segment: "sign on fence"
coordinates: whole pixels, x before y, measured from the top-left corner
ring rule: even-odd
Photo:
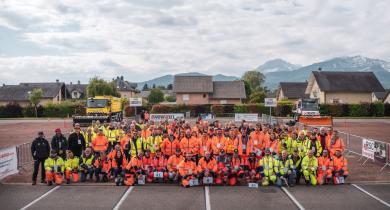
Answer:
[[[129,104],[130,102],[130,107],[141,107],[142,105],[142,98],[130,98]]]
[[[14,174],[18,172],[17,167],[17,156],[16,147],[8,147],[10,148],[6,148],[0,149],[0,180],[9,175]]]
[[[374,160],[375,146],[375,142],[372,140],[366,139],[362,139],[362,156],[366,157],[370,159]]]
[[[150,114],[150,120],[153,121],[157,122],[166,121],[164,120],[172,121],[176,119],[184,119],[184,114],[182,113],[170,113],[166,114]]]
[[[258,120],[258,114],[244,113],[240,114],[235,114],[235,121],[238,122],[242,121],[243,120],[250,122],[257,122]]]
[[[374,155],[375,161],[379,161],[385,163],[386,163],[386,155],[387,153],[386,149],[387,151],[386,143],[377,141],[375,141],[374,148]]]
[[[277,107],[277,99],[275,98],[265,98],[264,101],[264,106],[267,107]]]

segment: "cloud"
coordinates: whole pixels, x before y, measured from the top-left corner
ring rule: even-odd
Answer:
[[[236,0],[232,1],[206,0],[191,1],[185,0],[93,0],[78,1],[74,0],[53,1],[49,0],[20,1],[2,0],[0,6],[0,83],[12,84],[27,81],[54,81],[58,78],[63,81],[80,81],[87,82],[89,78],[96,75],[108,79],[120,75],[131,81],[141,81],[166,74],[194,71],[211,74],[221,73],[238,76],[272,58],[283,58],[293,63],[308,64],[337,56],[360,55],[388,60],[390,56],[390,48],[383,47],[390,45],[390,18],[388,14],[390,3],[386,0],[378,0],[370,2],[363,0],[346,1],[332,0],[325,1],[315,0]]]

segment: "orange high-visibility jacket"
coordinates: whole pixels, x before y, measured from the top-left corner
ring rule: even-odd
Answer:
[[[335,156],[334,156],[331,162],[331,167],[332,165],[333,170],[340,171],[338,170],[343,169],[344,171],[348,171],[347,163],[348,165],[347,159],[342,156],[339,158]]]
[[[184,157],[182,156],[177,157],[176,155],[172,155],[168,160],[167,167],[168,171],[173,172],[171,171],[176,171],[178,170],[177,166],[184,160]]]
[[[180,144],[181,151],[185,153],[192,153],[193,155],[198,154],[199,150],[198,141],[195,137],[191,137],[189,140],[187,137],[183,137],[185,138],[181,139]]]
[[[263,144],[263,148],[265,148],[269,147],[270,141],[270,136],[269,132],[266,132],[262,131],[262,137],[263,141],[262,139]]]
[[[343,140],[341,138],[337,138],[334,144],[331,144],[331,138],[329,138],[327,143],[327,147],[329,151],[331,156],[333,157],[333,156],[337,150],[340,150],[342,152],[344,151],[345,147]]]
[[[243,156],[247,156],[252,152],[251,147],[252,149],[252,144],[250,140],[250,138],[248,135],[248,140],[246,144],[244,144],[243,140],[242,135],[240,135],[235,139],[234,146],[235,144],[235,149],[238,149],[239,153],[240,156],[245,155]],[[246,149],[245,153],[244,154],[244,149]]]
[[[111,162],[110,160],[106,158],[106,159],[97,158],[94,163],[95,168],[101,168],[104,172],[108,173],[110,171],[111,167]]]
[[[124,150],[126,146],[129,142],[130,140],[131,142],[131,137],[127,135],[126,135],[120,139],[120,145],[122,150]]]
[[[224,148],[227,154],[232,154],[234,153],[235,145],[234,143],[234,139],[233,139],[229,137],[225,138],[225,148]]]
[[[240,157],[234,158],[234,156],[231,160],[231,167],[236,170],[243,165],[244,165],[243,161]]]
[[[117,160],[116,162],[116,158],[113,158],[111,162],[112,164],[112,168],[116,168],[120,167],[125,168],[127,165],[127,161],[125,157],[122,157],[122,165],[118,165]]]
[[[146,138],[147,138],[151,135],[151,131],[148,129],[144,129],[146,130],[142,130],[141,133],[141,137]]]
[[[211,154],[212,150],[212,142],[210,138],[208,137],[204,138],[203,136],[199,138],[198,139],[198,144],[200,148],[199,150],[199,154],[202,156],[204,156],[206,152],[210,152]]]
[[[127,164],[126,169],[128,169],[128,170],[134,167],[136,167],[141,168],[142,166],[142,159],[140,159],[136,157],[132,157],[129,163]]]
[[[217,162],[214,158],[210,158],[210,159],[208,162],[205,157],[203,157],[199,160],[198,167],[198,171],[199,173],[205,171],[207,168],[210,171],[217,172],[218,168],[217,166]]]
[[[102,135],[101,135],[96,136],[92,141],[92,147],[95,152],[105,152],[107,150],[108,144],[108,140],[106,136]]]
[[[221,149],[225,149],[225,142],[226,140],[224,136],[222,135],[221,137],[217,136],[214,136],[212,139],[212,147],[213,153],[214,155],[218,155]]]
[[[108,153],[107,157],[112,160],[114,157],[115,159],[116,153],[117,155],[117,150],[116,149],[112,150],[112,151]],[[123,150],[122,149],[120,150],[122,154],[124,154]]]
[[[180,148],[180,142],[179,142],[176,137],[172,142],[167,138],[165,138],[161,144],[161,150],[164,155],[166,155],[170,156],[174,155],[177,148]]]
[[[252,146],[251,150],[254,151],[257,149],[259,150],[263,150],[264,148],[264,143],[263,145],[264,137],[264,133],[263,135],[261,131],[252,131],[250,135],[250,139]]]
[[[190,161],[182,160],[184,161],[180,162],[178,166],[180,175],[183,176],[189,175],[193,174],[193,175],[197,174],[196,165],[197,164],[193,161],[189,160]]]
[[[142,159],[142,166],[143,170],[146,170],[150,168],[148,167],[153,167],[153,159],[150,155],[149,157],[144,156]]]
[[[279,141],[276,139],[272,141],[270,141],[269,148],[271,152],[280,153]]]
[[[318,173],[323,173],[324,169],[325,171],[330,170],[331,166],[331,162],[330,158],[322,156],[318,158],[317,157],[318,165]]]
[[[164,157],[162,156],[160,157],[154,157],[152,163],[153,167],[158,170],[161,170],[166,168],[168,160]]]

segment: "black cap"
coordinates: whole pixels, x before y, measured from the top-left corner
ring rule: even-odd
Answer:
[[[39,131],[38,134],[39,135],[44,135],[44,132],[43,131]]]

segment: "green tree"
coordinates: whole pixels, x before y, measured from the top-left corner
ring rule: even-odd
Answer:
[[[172,90],[173,88],[173,84],[168,84],[167,86],[167,90]]]
[[[246,100],[244,101],[249,101],[251,93],[252,93],[252,90],[248,81],[243,80],[245,89],[246,96]]]
[[[160,102],[164,101],[164,96],[163,92],[159,89],[157,88],[153,88],[155,89],[152,89],[148,97],[148,99],[149,103],[154,104],[160,103]]]
[[[120,97],[120,95],[117,89],[115,81],[108,82],[104,80],[97,77],[93,77],[95,78],[90,79],[89,83],[87,87],[87,91],[88,97],[100,96],[104,95],[105,96],[113,96]]]
[[[250,96],[249,102],[252,103],[264,103],[264,98],[266,98],[266,95],[264,91],[262,90],[257,90],[253,92],[252,92]]]
[[[265,81],[265,77],[262,73],[258,71],[252,70],[253,71],[249,71],[245,72],[243,76],[242,75],[242,80],[243,80],[250,84],[249,85],[252,91],[257,90],[263,89],[262,88]]]
[[[165,101],[170,102],[175,102],[176,100],[176,98],[172,96],[166,96],[165,99]]]
[[[39,88],[35,88],[30,92],[29,93],[29,99],[30,103],[34,106],[35,114],[36,119],[38,116],[38,114],[37,107],[40,102],[41,98],[42,100],[43,94],[43,90]]]
[[[156,88],[156,84],[153,84],[152,87],[152,89],[155,89]]]

